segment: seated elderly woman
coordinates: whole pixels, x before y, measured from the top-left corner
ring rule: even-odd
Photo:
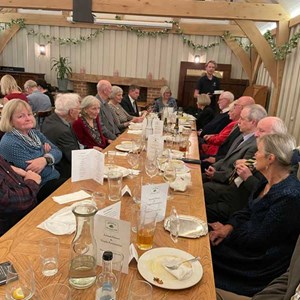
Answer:
[[[145,113],[140,117],[135,117],[127,113],[127,111],[122,107],[120,103],[121,103],[123,96],[123,90],[118,86],[112,86],[112,91],[109,97],[110,101],[109,102],[110,107],[112,108],[115,113],[114,118],[116,115],[115,121],[120,131],[122,132],[129,126],[130,122],[138,123],[143,121]]]
[[[81,110],[81,114],[78,119],[73,122],[72,126],[75,133],[79,142],[86,148],[93,148],[97,150],[101,151],[108,145],[109,141],[103,134],[102,131],[99,117],[100,107],[100,101],[95,97],[90,95],[85,97],[82,101],[80,106]]]
[[[35,125],[35,122],[30,105],[25,101],[17,99],[12,99],[3,107],[0,125],[0,129],[5,133],[0,142],[0,153],[5,160],[15,166],[27,171],[30,170],[41,175],[41,189],[40,189],[37,197],[39,201],[43,200],[46,197],[60,185],[62,184],[65,179],[60,177],[59,173],[54,167],[55,164],[60,161],[62,155],[61,151],[40,132],[34,129]]]
[[[6,74],[8,75],[4,75],[0,80],[1,92],[4,96],[3,102],[4,104],[8,102],[9,100],[14,99],[20,99],[25,101],[28,102],[27,96],[23,93],[21,89],[18,85],[16,81],[13,76]]]
[[[164,107],[173,107],[175,112],[177,109],[177,103],[175,98],[171,97],[172,93],[171,94],[171,89],[167,86],[163,86],[161,89],[160,94],[162,95],[157,99],[156,99],[154,103],[153,112],[157,112],[158,113],[162,111],[163,111]]]
[[[211,101],[210,97],[206,94],[199,94],[197,97],[197,111],[195,115],[196,119],[196,124],[197,130],[200,130],[201,129],[214,118],[215,113],[213,109],[210,106]]]
[[[300,183],[296,177],[290,174],[291,160],[295,142],[294,138],[288,135],[280,134],[271,134],[258,138],[258,149],[255,155],[256,161],[256,169],[264,175],[266,180],[261,183],[256,191],[249,198],[248,207],[234,214],[225,225],[218,222],[211,223],[210,239],[212,244],[212,255],[216,286],[222,289],[246,296],[251,296],[264,288],[267,284],[287,270],[300,230],[300,220],[299,216],[300,206]]]

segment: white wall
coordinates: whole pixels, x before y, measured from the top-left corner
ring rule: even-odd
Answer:
[[[298,145],[300,145],[300,79],[300,43],[298,43],[298,46],[287,56],[285,66],[281,91],[280,96],[278,109],[277,116],[284,120],[291,134],[294,135],[297,141]],[[269,87],[271,91],[273,87],[272,82],[265,68],[261,66],[257,80],[257,84],[270,86]],[[292,28],[291,32],[291,36],[300,30],[300,24],[296,27]]]
[[[46,43],[37,37],[27,36],[27,31],[22,28],[8,44],[0,56],[0,65],[7,66],[25,67],[25,71],[30,72],[45,73],[47,81],[56,86],[56,76],[55,72],[50,70],[51,66],[50,59],[59,55],[68,57],[72,64],[73,72],[79,73],[82,68],[89,74],[113,75],[114,71],[118,70],[120,76],[142,78],[147,78],[147,74],[152,73],[154,79],[158,79],[165,78],[169,83],[175,97],[177,97],[180,61],[193,61],[194,54],[200,54],[201,58],[201,62],[212,59],[218,62],[232,65],[232,72],[231,77],[238,79],[247,79],[239,62],[226,44],[222,42],[220,45],[212,48],[207,51],[196,51],[183,44],[181,37],[171,34],[161,37],[154,38],[148,37],[142,37],[138,38],[135,33],[131,33],[126,31],[120,31],[108,30],[101,34],[94,40],[78,45],[59,45],[55,43],[47,45],[47,52],[46,56],[39,56],[37,46]],[[93,30],[75,28],[48,26],[31,26],[36,31],[53,36],[65,38],[70,37],[72,38],[89,35]],[[219,41],[219,38],[206,36],[191,36],[194,42],[204,45]]]

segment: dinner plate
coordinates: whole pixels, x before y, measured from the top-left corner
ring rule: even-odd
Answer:
[[[170,150],[171,154],[170,152],[172,158],[177,159],[177,158],[180,159],[184,157],[184,152],[183,152],[173,149]],[[169,152],[169,149],[165,149],[163,152],[163,155],[167,156]]]
[[[120,171],[123,175],[123,177],[125,177],[129,175],[130,174],[130,170],[126,168],[119,166],[114,165],[113,167],[112,167],[114,171]],[[108,166],[104,166],[104,178],[107,178],[109,168]]]
[[[139,148],[136,144],[133,148],[132,143],[131,141],[122,141],[124,142],[120,142],[122,143],[117,145],[114,147],[118,150],[128,152],[134,150],[134,151],[139,149]]]
[[[134,130],[142,130],[143,126],[143,124],[141,123],[131,123],[128,127],[129,129]]]
[[[190,172],[190,168],[189,168],[185,165],[183,161],[174,159],[173,159],[168,162],[172,164],[173,164],[176,170],[176,174],[183,174],[188,173]],[[165,164],[169,163],[167,162],[158,168],[162,171],[164,171],[165,167]]]
[[[177,258],[183,259],[182,261],[194,258],[194,256],[182,250],[177,249],[173,248],[161,247],[163,248],[155,248],[150,250],[146,252],[139,258],[138,263],[138,270],[142,277],[150,283],[161,288],[169,289],[174,290],[178,290],[188,288],[198,283],[201,279],[203,275],[203,270],[202,266],[199,261],[192,262],[188,262],[186,266],[190,266],[193,270],[192,275],[188,278],[184,280],[179,280],[177,279],[167,271],[164,268],[161,263],[166,257]],[[154,280],[154,276],[162,280],[161,284]]]

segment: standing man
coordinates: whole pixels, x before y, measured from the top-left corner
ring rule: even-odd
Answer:
[[[117,126],[117,125],[114,120],[118,116],[114,116],[115,113],[108,103],[109,101],[109,97],[112,91],[112,87],[110,82],[106,80],[100,80],[97,85],[97,92],[96,98],[99,99],[100,103],[101,103],[100,108],[100,119],[101,123],[102,131],[105,137],[109,140],[115,140],[120,133],[120,131]]]
[[[129,88],[128,95],[125,95],[122,100],[121,103],[121,105],[130,115],[139,117],[139,112],[138,107],[136,102],[140,94],[140,87],[139,87],[135,85],[131,85]]]
[[[196,99],[198,95],[204,93],[209,95],[211,99],[211,103],[210,105],[215,112],[218,112],[218,107],[216,99],[216,95],[215,97],[214,92],[216,90],[220,90],[220,79],[213,75],[217,67],[217,63],[215,61],[211,60],[205,64],[206,75],[202,76],[198,81],[194,92],[194,96]]]
[[[80,149],[79,144],[76,137],[74,133],[71,125],[74,121],[78,119],[79,114],[80,110],[80,95],[73,93],[68,93],[64,94],[58,94],[56,98],[55,105],[55,111],[53,114],[46,118],[43,124],[42,130],[46,137],[61,150],[63,155],[61,161],[55,166],[60,173],[62,178],[69,178],[71,175],[71,154],[72,150],[76,150]]]
[[[33,113],[41,111],[46,111],[51,110],[52,105],[49,97],[41,92],[39,90],[36,82],[32,80],[27,80],[24,85],[24,87],[25,91],[29,94],[27,97]]]

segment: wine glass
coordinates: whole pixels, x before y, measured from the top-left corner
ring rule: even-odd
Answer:
[[[157,162],[155,158],[146,158],[145,165],[145,169],[146,173],[151,179],[155,176],[157,175],[158,171]]]
[[[112,168],[114,166],[115,162],[116,151],[107,151],[107,164],[108,168]]]
[[[169,200],[172,199],[170,184],[175,181],[176,177],[176,169],[174,165],[170,163],[168,163],[165,165],[163,177],[165,181],[169,184],[169,193],[168,198]]]
[[[26,264],[26,266],[18,262],[14,262],[9,266],[7,270],[6,291],[6,299],[12,300],[16,299],[20,299],[27,300],[31,299],[35,292],[35,284],[34,273],[32,267]]]
[[[130,174],[130,178],[133,178],[134,174],[133,173],[133,169],[137,170],[139,166],[140,157],[138,152],[131,150],[133,151],[129,151],[127,157],[128,163],[130,164],[131,168]]]
[[[161,175],[162,177],[164,168],[166,161],[167,163],[169,156],[168,158],[168,153],[162,153],[157,155],[157,162],[159,170],[159,175]]]
[[[135,280],[131,283],[129,291],[128,300],[151,300],[152,298],[152,290],[153,290],[152,286],[148,282],[141,280]]]

